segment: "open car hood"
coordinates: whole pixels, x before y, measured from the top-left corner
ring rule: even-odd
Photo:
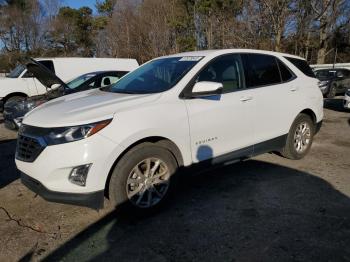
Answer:
[[[32,73],[34,77],[38,79],[45,87],[50,88],[54,85],[61,85],[65,88],[68,88],[66,84],[50,70],[43,65],[39,63],[33,59],[32,60],[31,57],[26,65],[27,70],[31,73]]]

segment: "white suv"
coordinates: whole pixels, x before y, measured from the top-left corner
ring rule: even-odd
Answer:
[[[143,209],[152,208],[163,202],[173,187],[175,175],[178,171],[195,165],[200,162],[212,165],[231,162],[266,152],[278,151],[287,158],[299,159],[305,156],[310,149],[314,135],[319,129],[323,116],[323,98],[312,72],[304,59],[292,55],[256,50],[234,49],[191,52],[156,58],[123,77],[117,83],[98,90],[93,90],[62,97],[43,104],[26,115],[19,133],[16,157],[16,165],[22,173],[22,183],[49,201],[83,205],[101,209],[105,195],[116,206],[123,204]]]

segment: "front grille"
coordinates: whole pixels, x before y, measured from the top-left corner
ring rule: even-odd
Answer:
[[[36,159],[44,149],[46,147],[40,142],[39,138],[30,137],[22,134],[18,134],[17,144],[16,155],[16,159],[26,162],[32,162],[36,160]]]

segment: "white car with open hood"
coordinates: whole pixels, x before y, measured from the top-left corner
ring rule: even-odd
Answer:
[[[20,128],[15,162],[21,173],[22,183],[49,201],[60,202],[101,208],[106,195],[116,207],[123,204],[141,209],[153,208],[164,202],[173,188],[177,173],[194,166],[217,165],[229,163],[266,152],[277,151],[289,159],[300,159],[308,153],[314,136],[320,127],[323,117],[323,98],[318,86],[318,80],[310,76],[312,72],[304,59],[292,55],[258,50],[233,49],[183,53],[158,58],[148,62],[110,86],[96,90],[87,91],[58,98],[41,105],[26,115]]]
[[[135,59],[113,58],[83,58],[71,57],[73,58],[64,57],[62,58],[40,58],[34,59],[39,63],[47,68],[64,82],[66,82],[86,73],[97,71],[106,71],[110,70],[119,71],[132,71],[138,67],[138,63]],[[9,75],[0,78],[0,110],[1,112],[5,103],[22,100],[28,97],[45,94],[47,92],[47,88],[37,79],[33,75],[30,71],[28,71],[25,65],[19,64]]]

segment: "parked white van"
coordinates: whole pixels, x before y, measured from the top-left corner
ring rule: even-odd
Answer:
[[[154,59],[128,74],[114,84],[101,89],[86,91],[52,100],[38,107],[26,115],[19,132],[16,154],[16,164],[21,173],[22,183],[48,200],[100,208],[106,194],[114,205],[126,204],[141,209],[149,209],[157,206],[165,200],[173,187],[177,171],[206,163],[213,165],[233,162],[266,152],[280,151],[283,156],[292,159],[302,159],[310,149],[314,136],[320,127],[323,117],[323,97],[311,70],[304,59],[292,55],[265,51],[240,49],[229,49],[183,53]]]
[[[139,66],[137,61],[134,59],[110,58],[37,58],[35,60],[42,64],[52,71],[64,82],[65,82],[84,74],[95,71],[106,71],[110,70],[117,71],[131,71],[135,69]],[[16,100],[20,100],[27,97],[44,94],[48,89],[29,73],[24,65],[18,65],[9,75],[0,78],[0,111],[3,109],[3,105],[7,102]]]

